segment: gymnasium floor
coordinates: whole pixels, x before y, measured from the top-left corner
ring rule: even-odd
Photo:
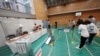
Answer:
[[[43,43],[46,41],[46,40],[48,36],[48,34],[46,34],[39,39],[40,40],[35,41],[32,45],[32,47],[34,54],[37,54],[38,51],[41,47],[42,51],[42,56],[100,56],[100,37],[95,37],[91,45],[86,45],[80,50],[75,48],[78,44],[79,46],[80,40],[80,38],[78,32],[77,34],[77,29],[74,30],[73,37],[72,35],[72,31],[66,32],[62,31],[64,30],[52,29],[54,34],[53,35],[54,39],[53,37],[54,41],[53,40],[54,45],[52,45],[52,43],[48,45]],[[12,54],[10,49],[6,46],[1,48],[0,49],[0,56],[11,56],[11,54]]]

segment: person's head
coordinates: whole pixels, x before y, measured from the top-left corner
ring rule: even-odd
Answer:
[[[28,34],[28,31],[24,31],[23,34],[24,36],[24,34]]]
[[[41,25],[38,26],[41,27]]]
[[[80,18],[77,20],[82,20]]]
[[[84,23],[83,19],[79,24],[80,26],[80,24],[84,24]]]
[[[87,18],[93,18],[95,16],[91,15]]]
[[[74,21],[73,19],[72,21]]]
[[[78,22],[80,19],[79,17]]]
[[[33,24],[36,25],[36,23]]]

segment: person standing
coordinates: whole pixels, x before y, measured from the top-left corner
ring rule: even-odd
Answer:
[[[88,30],[90,35],[88,40],[88,44],[91,44],[93,39],[97,33],[98,29],[97,31],[97,26],[92,22],[88,21],[88,26],[87,24]]]
[[[71,21],[69,19],[68,24],[68,28],[71,29]]]
[[[43,20],[43,28],[48,28],[48,20]]]
[[[47,19],[47,24],[48,28],[47,26],[48,32],[49,34],[50,31],[50,27],[51,29],[50,25],[50,21],[48,20]]]
[[[55,23],[55,28],[57,28],[58,24],[57,26],[58,22],[56,20]]]
[[[50,29],[51,28],[49,19],[48,21],[48,29]]]
[[[74,20],[72,20],[72,29],[73,31],[75,27],[75,23],[76,24]]]
[[[72,37],[73,37],[73,35],[74,29],[76,24],[74,20],[72,20],[71,23],[71,27]],[[72,38],[72,39],[73,39],[73,38]]]
[[[85,45],[86,40],[89,38],[89,33],[87,27],[86,22],[81,22],[78,27],[78,31],[81,36],[80,43],[80,45],[75,48],[80,49]]]

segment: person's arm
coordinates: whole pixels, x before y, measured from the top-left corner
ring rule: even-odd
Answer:
[[[79,25],[78,30],[79,35],[81,32],[81,25]]]
[[[87,26],[88,33],[90,31],[89,27],[89,23]]]
[[[95,24],[95,28],[96,34],[98,31],[98,29],[96,25]]]

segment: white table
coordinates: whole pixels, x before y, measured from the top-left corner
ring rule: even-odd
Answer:
[[[18,40],[10,42],[6,41],[6,43],[10,48],[13,53],[16,53],[17,51],[16,43],[21,42],[25,42],[32,43],[37,40],[42,36],[47,33],[47,29],[42,29],[36,32],[32,32],[31,34],[29,34],[23,38],[21,38],[20,37],[22,36],[20,36],[15,38]],[[21,39],[17,39],[18,37],[19,38]]]

